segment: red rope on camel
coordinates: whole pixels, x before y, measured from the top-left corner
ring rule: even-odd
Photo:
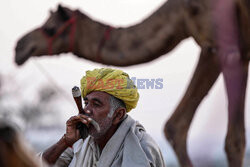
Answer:
[[[69,52],[73,52],[74,48],[75,37],[76,27],[76,16],[75,14],[61,26],[53,36],[49,36],[41,27],[40,29],[43,35],[46,39],[47,41],[48,55],[52,55],[53,47],[53,43],[57,37],[61,35],[70,25],[71,27],[69,35],[69,46],[68,50]]]
[[[110,34],[113,28],[114,27],[108,26],[105,31],[104,34],[104,35],[99,44],[98,47],[96,59],[97,62],[102,62],[101,53],[102,49],[106,42],[110,37]]]

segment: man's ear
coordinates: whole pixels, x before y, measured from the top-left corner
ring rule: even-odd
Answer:
[[[122,107],[121,107],[117,109],[114,114],[113,120],[113,124],[116,125],[120,123],[123,119],[125,114],[126,114],[126,109]]]

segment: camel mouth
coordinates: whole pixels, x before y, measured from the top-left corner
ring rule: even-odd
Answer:
[[[31,58],[31,56],[34,52],[35,51],[35,47],[33,47],[25,54],[24,54],[16,52],[15,61],[15,63],[19,66],[23,65],[26,61],[27,60],[28,60],[30,56]]]

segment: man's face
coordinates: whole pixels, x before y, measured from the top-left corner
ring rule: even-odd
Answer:
[[[89,130],[89,134],[93,137],[97,139],[105,134],[109,129],[112,125],[112,118],[110,118],[109,119],[108,114],[110,111],[110,95],[104,92],[96,91],[94,92],[92,92],[85,97],[84,99],[85,105],[84,109],[85,113],[88,109],[90,111],[90,115],[89,113],[88,116],[95,120],[99,125],[100,127],[100,132],[96,132],[98,131],[90,124]]]

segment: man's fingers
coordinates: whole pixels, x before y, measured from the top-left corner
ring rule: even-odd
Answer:
[[[87,119],[90,117],[82,114],[78,114],[80,115],[76,115],[82,118]]]
[[[70,117],[70,119],[65,123],[68,125],[73,123],[78,119],[80,119],[76,116],[74,116]]]
[[[67,125],[71,125],[75,124],[79,122],[81,122],[87,125],[88,125],[90,121],[89,121],[88,117],[80,116],[82,115],[78,115],[76,116],[72,116],[66,123]]]
[[[85,115],[81,114],[77,115],[81,118],[85,120],[87,125],[90,123],[92,119],[89,117]]]
[[[82,123],[87,125],[89,123],[84,119],[80,119],[80,120]]]

